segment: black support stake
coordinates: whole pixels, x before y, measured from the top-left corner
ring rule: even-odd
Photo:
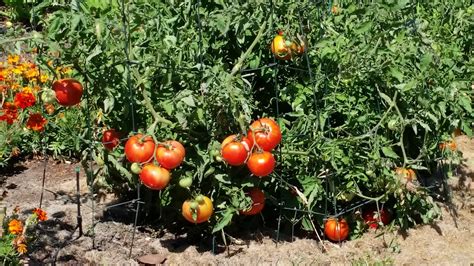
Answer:
[[[83,234],[82,220],[81,211],[80,192],[80,184],[79,180],[80,174],[80,167],[76,167],[75,171],[76,173],[76,192],[77,210],[77,226],[79,230],[79,236],[77,237],[81,237]]]

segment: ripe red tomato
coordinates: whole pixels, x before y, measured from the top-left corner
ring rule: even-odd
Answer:
[[[365,223],[370,227],[368,228],[374,228],[374,229],[378,228],[378,223],[379,219],[385,225],[389,224],[391,220],[391,215],[389,211],[384,208],[381,208],[380,211],[378,218],[374,217],[377,215],[377,209],[374,205],[365,210],[362,215],[363,218]]]
[[[193,200],[187,200],[183,203],[182,208],[182,214],[184,218],[188,221],[192,223],[201,223],[205,222],[209,220],[213,213],[213,204],[211,200],[206,196],[201,196],[202,200],[201,201]],[[194,215],[196,217],[193,217],[193,213]]]
[[[327,238],[333,241],[337,242],[346,240],[349,234],[349,226],[346,220],[342,218],[341,219],[333,218],[329,218],[325,223],[324,228],[324,232]]]
[[[265,203],[265,196],[263,191],[257,188],[252,188],[249,192],[245,193],[249,195],[252,200],[252,205],[250,209],[246,210],[241,210],[240,213],[244,215],[255,215],[261,212],[264,207]]]
[[[275,160],[272,153],[265,151],[261,151],[263,152],[256,152],[252,153],[247,162],[247,165],[252,174],[259,177],[263,177],[269,175],[273,170],[275,166]]]
[[[149,161],[152,157],[155,149],[155,142],[151,136],[145,136],[144,138],[142,134],[136,134],[128,139],[125,145],[125,154],[127,159],[131,162],[136,162],[141,163]]]
[[[142,183],[147,187],[153,190],[160,190],[166,187],[168,184],[170,180],[170,174],[168,170],[162,167],[158,166],[154,164],[146,164],[142,169],[139,176]]]
[[[171,141],[167,141],[163,144],[159,144],[156,150],[156,158],[159,164],[163,167],[169,170],[173,169],[177,167],[181,164],[184,159],[185,155],[185,149],[181,143],[172,139]]]
[[[103,146],[108,150],[112,150],[117,146],[119,145],[120,141],[120,133],[119,133],[114,129],[110,129],[103,132],[102,141]]]
[[[252,145],[255,141],[259,147],[265,151],[270,151],[276,147],[280,143],[282,136],[280,128],[278,124],[274,120],[267,118],[262,118],[255,121],[250,126],[251,130],[248,131],[248,137]]]
[[[225,161],[229,164],[234,166],[238,166],[244,164],[248,156],[251,147],[249,138],[243,137],[240,141],[236,135],[230,135],[222,142],[221,149],[221,155]]]
[[[60,105],[67,106],[72,106],[78,104],[81,100],[82,95],[83,93],[83,89],[82,84],[78,81],[74,79],[62,79],[58,80],[53,83],[52,88],[55,92],[57,101]]]

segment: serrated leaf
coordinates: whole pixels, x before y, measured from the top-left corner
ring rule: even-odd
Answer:
[[[180,100],[182,101],[187,105],[191,107],[195,107],[195,105],[196,107],[195,102],[192,96],[192,95],[189,95],[185,97]]]
[[[391,147],[382,147],[382,151],[384,154],[386,156],[390,158],[396,159],[400,157],[395,153]]]
[[[467,112],[472,113],[472,105],[471,105],[472,103],[470,99],[466,97],[459,97],[459,101],[458,101],[459,103]]]
[[[226,184],[231,184],[230,177],[228,175],[222,174],[217,174],[213,176],[215,177],[214,178],[220,182]]]
[[[390,72],[391,76],[395,78],[396,78],[401,84],[404,78],[404,75],[396,68],[392,67],[391,69],[390,67]]]
[[[217,223],[214,227],[212,233],[214,233],[221,230],[231,222],[234,214],[234,210],[232,208],[228,208],[223,215],[223,216]]]

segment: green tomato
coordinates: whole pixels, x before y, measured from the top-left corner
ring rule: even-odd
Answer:
[[[132,173],[136,174],[140,174],[142,170],[140,165],[138,164],[140,163],[134,163],[131,165],[131,169]]]
[[[398,128],[398,123],[396,119],[393,119],[389,121],[387,125],[390,130],[397,130]]]
[[[41,94],[41,99],[43,103],[51,104],[52,103],[56,102],[56,95],[54,91],[50,89],[44,89]]]
[[[365,173],[367,176],[372,177],[376,174],[373,173],[375,172],[371,170],[367,170]]]
[[[193,180],[192,177],[184,177],[186,178],[181,178],[179,181],[179,185],[183,188],[189,188],[192,184]]]

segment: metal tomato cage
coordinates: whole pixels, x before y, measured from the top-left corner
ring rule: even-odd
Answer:
[[[294,241],[294,232],[295,226],[301,218],[297,219],[299,215],[307,216],[311,221],[313,216],[322,216],[324,221],[331,217],[337,218],[342,216],[366,205],[375,203],[379,212],[381,207],[378,199],[363,199],[344,207],[338,206],[336,197],[334,193],[332,198],[325,197],[321,207],[322,212],[315,212],[311,210],[291,207],[286,206],[281,197],[281,192],[276,206],[279,212],[277,224],[275,244],[278,246],[280,239],[281,224],[284,217],[283,212],[285,211],[294,213],[293,218],[287,219],[291,226],[291,241]],[[279,69],[289,69],[306,73],[309,79],[309,84],[313,85],[313,102],[315,110],[321,107],[317,95],[317,88],[315,84],[314,72],[311,68],[308,52],[310,48],[308,43],[303,55],[304,68],[282,62],[273,57],[273,62],[256,68],[241,69],[240,74],[256,72],[269,67],[273,72],[273,79],[275,103],[275,118],[280,120],[280,89],[277,77]],[[122,18],[122,29],[125,36],[123,47],[124,54],[126,59],[125,68],[127,72],[126,81],[129,95],[130,119],[133,132],[137,132],[134,101],[135,97],[132,87],[131,69],[136,62],[130,61],[130,31],[127,16],[128,12],[125,0],[120,0],[120,7]],[[92,249],[96,249],[95,234],[95,226],[98,222],[95,217],[97,210],[94,201],[95,190],[92,186],[93,180],[93,160],[92,155],[93,145],[102,142],[92,137],[92,127],[89,114],[87,116],[88,137],[85,141],[89,144],[88,153],[88,163],[87,181],[89,192],[91,196],[91,206],[86,206],[92,210],[91,220],[92,226],[87,234],[92,240]],[[60,244],[51,257],[55,263],[61,249],[84,236],[80,188],[79,182],[80,176],[80,167],[75,168],[76,186],[77,225],[66,240]],[[134,219],[128,257],[131,258],[133,250],[141,203],[143,205],[140,182],[137,186],[136,199],[107,206],[101,210],[121,207],[131,204],[135,204]],[[198,31],[198,49],[199,53],[196,59],[200,64],[199,73],[200,80],[203,80],[203,40],[202,23],[198,10],[202,2],[198,0],[194,5],[196,24]],[[317,10],[320,20],[331,15],[332,1],[316,0],[311,2]],[[42,208],[47,168],[48,156],[46,150],[46,140],[43,136],[41,143],[44,162],[41,191],[38,207]],[[321,230],[322,226],[316,223],[312,223],[313,230],[319,240],[321,249],[325,249],[324,243],[325,237]],[[88,111],[90,102],[88,90],[90,80],[87,73],[81,73],[84,77],[84,92],[86,107]],[[273,173],[279,183],[279,187],[293,186],[282,178],[279,171],[280,164],[278,162]],[[330,185],[334,186],[336,178],[333,174],[324,174],[325,193],[328,195]],[[300,8],[298,15],[299,33],[306,39],[304,28],[302,12]],[[217,234],[212,235],[212,252],[217,255],[217,245],[216,240]],[[38,47],[38,58],[42,63],[42,46],[41,43]],[[269,9],[274,17],[274,1],[270,0]],[[281,148],[284,144],[284,138],[278,149],[279,158],[283,159]],[[415,23],[407,23],[406,27],[416,27]],[[323,87],[323,93],[327,92],[327,81]],[[442,183],[446,182],[447,176],[443,175]],[[325,33],[319,29],[319,38]],[[358,5],[364,5],[363,1],[358,1]],[[174,67],[169,69],[178,71],[181,70]],[[272,28],[276,30],[275,22],[273,22]],[[301,139],[309,136],[301,135]],[[43,105],[42,112],[46,113]],[[168,66],[159,66],[166,69]],[[449,185],[444,187],[449,189]],[[129,139],[123,138],[122,141]]]

